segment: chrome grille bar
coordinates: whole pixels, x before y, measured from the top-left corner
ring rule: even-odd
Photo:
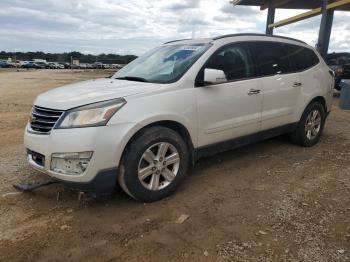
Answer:
[[[38,106],[33,106],[32,113],[30,121],[30,126],[33,131],[42,134],[48,134],[52,129],[58,120],[62,115],[65,112],[62,110],[58,110],[40,107]]]

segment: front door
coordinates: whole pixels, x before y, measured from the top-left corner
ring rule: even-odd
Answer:
[[[203,80],[205,68],[221,70],[225,73],[226,79],[224,83],[208,85],[196,88],[196,92],[198,111],[198,146],[201,147],[232,139],[259,132],[261,121],[261,114],[263,98],[263,92],[260,79],[256,79],[251,55],[248,48],[242,43],[238,43],[225,46],[216,51],[207,62],[203,69],[199,73],[197,80]]]

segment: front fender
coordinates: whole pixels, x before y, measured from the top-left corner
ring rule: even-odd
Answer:
[[[125,148],[129,142],[132,138],[136,134],[141,130],[146,127],[154,124],[160,122],[165,121],[169,122],[169,121],[182,125],[187,131],[190,137],[192,143],[195,148],[197,144],[195,132],[195,128],[191,126],[191,124],[188,120],[183,117],[170,114],[161,114],[163,115],[158,115],[149,117],[141,120],[132,124],[127,132],[124,136],[122,140],[119,145],[122,150],[123,153],[125,149]],[[119,157],[118,161],[119,163],[121,156],[122,158],[122,153]]]

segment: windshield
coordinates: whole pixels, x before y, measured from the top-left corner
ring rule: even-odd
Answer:
[[[155,83],[169,83],[174,82],[181,78],[184,74],[203,53],[209,48],[209,44],[191,44],[189,45],[167,45],[156,48],[146,53],[129,64],[115,74],[112,78]]]

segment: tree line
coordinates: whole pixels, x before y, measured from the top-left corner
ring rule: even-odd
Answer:
[[[10,52],[0,51],[0,60],[6,60],[11,57],[14,60],[22,60],[26,61],[34,59],[44,59],[49,62],[71,62],[71,59],[78,59],[82,63],[92,63],[96,62],[122,64],[126,64],[137,58],[137,56],[131,55],[106,54],[93,55],[91,54],[83,54],[79,52],[73,51],[75,52],[55,53],[47,53],[39,51],[35,52]]]

